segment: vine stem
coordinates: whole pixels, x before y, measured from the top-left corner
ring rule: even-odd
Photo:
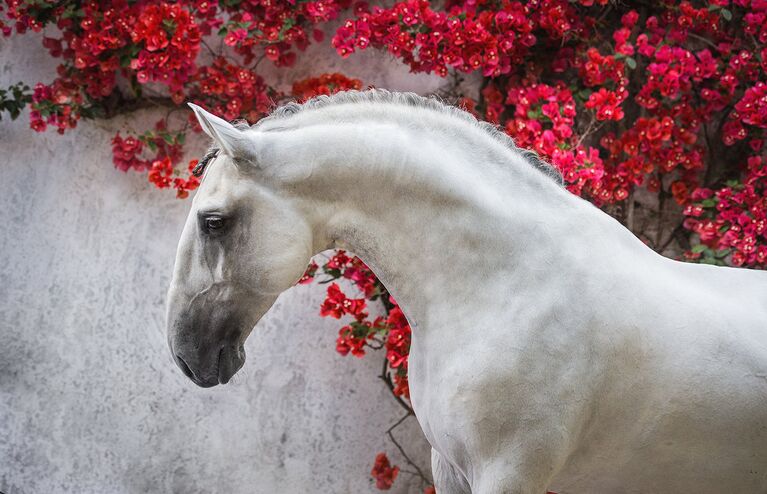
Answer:
[[[664,216],[667,194],[667,192],[663,189],[661,184],[659,199],[659,205],[655,241],[654,243],[656,248],[661,245],[662,236],[663,232],[662,229],[664,221]]]
[[[386,433],[391,441],[396,447],[409,466],[414,469],[414,472],[403,470],[407,473],[418,476],[424,484],[433,484],[433,480],[424,474],[420,467],[408,456],[393,434],[394,429],[401,425],[406,419],[414,414],[410,412],[401,417],[398,421],[389,428]]]
[[[662,254],[669,246],[675,239],[677,234],[683,230],[683,223],[678,224],[671,233],[668,239],[662,244],[658,250],[658,252]]]

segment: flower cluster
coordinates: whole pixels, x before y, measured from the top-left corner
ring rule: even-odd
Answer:
[[[249,65],[259,55],[271,60],[276,66],[290,66],[294,64],[297,56],[293,48],[303,50],[310,44],[309,30],[314,41],[322,41],[324,32],[310,26],[335,19],[341,11],[351,6],[351,0],[321,0],[302,2],[291,0],[232,0],[224,3],[228,19],[218,33],[224,36],[224,42],[234,48],[235,52],[243,57],[244,64]]]
[[[337,351],[343,355],[351,354],[360,357],[364,357],[366,347],[379,348],[386,347],[389,366],[394,373],[395,389],[398,389],[397,395],[408,395],[406,383],[407,355],[409,349],[410,331],[409,325],[394,301],[388,294],[383,286],[368,267],[357,256],[349,256],[344,250],[338,250],[322,267],[322,272],[331,280],[345,279],[358,289],[363,298],[350,298],[345,294],[337,283],[331,283],[328,288],[326,297],[320,308],[320,316],[340,319],[345,316],[351,316],[352,321],[340,329],[336,344]],[[372,320],[369,319],[367,302],[381,299],[387,312],[387,317],[379,316]],[[318,266],[313,263],[302,277],[299,283],[307,283],[317,276]]]
[[[199,179],[192,174],[192,171],[197,164],[197,160],[190,161],[188,168],[188,176],[184,178],[177,176],[174,177],[175,169],[171,160],[168,156],[164,158],[156,160],[152,162],[148,175],[149,181],[153,183],[159,188],[166,188],[173,187],[177,192],[177,197],[182,198],[188,197],[189,191],[197,188],[199,184]]]
[[[531,17],[529,8],[521,2],[502,1],[497,8],[488,8],[491,4],[485,1],[467,2],[448,2],[448,11],[437,11],[427,0],[407,0],[386,8],[376,6],[370,9],[364,4],[357,6],[357,17],[344,23],[332,40],[334,46],[342,57],[347,57],[357,49],[364,49],[370,46],[387,49],[392,54],[403,59],[415,71],[431,72],[445,76],[450,68],[465,72],[481,71],[484,76],[494,77],[510,73],[515,65],[522,62],[525,56],[536,42],[535,29],[542,29],[561,40],[567,31],[577,33],[581,28],[568,2],[541,2],[541,8]]]
[[[30,127],[39,132],[45,131],[49,125],[56,127],[58,133],[62,134],[68,129],[72,129],[76,127],[80,111],[84,101],[84,97],[77,86],[62,79],[57,79],[49,87],[40,83],[35,85],[31,100],[33,105],[30,114]]]
[[[191,11],[182,4],[162,2],[158,4],[150,3],[136,3],[136,17],[119,15],[113,8],[104,13],[104,19],[111,13],[116,26],[128,26],[133,46],[141,49],[130,59],[130,67],[135,73],[136,80],[140,83],[157,82],[168,86],[174,102],[180,103],[185,99],[184,88],[196,70],[196,58],[200,49],[201,31],[194,19]],[[95,20],[88,23],[89,28],[104,29],[104,24],[100,23],[96,28]],[[112,68],[117,68],[118,60],[114,60]],[[117,39],[121,39],[121,34],[117,34]]]
[[[186,135],[182,132],[172,132],[167,130],[165,126],[165,120],[161,120],[156,123],[154,131],[148,131],[136,137],[130,136],[123,138],[118,131],[112,141],[113,159],[114,166],[124,172],[129,170],[142,171],[147,171],[148,181],[160,189],[171,188],[175,189],[178,198],[188,198],[189,192],[197,188],[199,184],[199,179],[193,175],[192,171],[197,164],[198,160],[192,160],[188,163],[185,177],[176,167],[182,156],[182,147]]]
[[[315,26],[336,17],[340,11],[350,6],[350,0],[321,0],[308,2],[251,0],[235,0],[219,4],[205,0],[187,0],[179,2],[144,0],[38,2],[29,0],[5,0],[5,16],[12,22],[0,23],[4,36],[31,31],[39,32],[51,24],[56,30],[47,30],[41,42],[51,55],[62,60],[57,70],[58,77],[49,84],[37,83],[31,98],[30,125],[33,129],[41,132],[52,126],[60,133],[75,128],[79,119],[113,115],[150,105],[177,105],[186,101],[192,101],[231,120],[241,118],[255,122],[285,96],[265,84],[255,68],[261,58],[268,58],[278,66],[292,65],[296,58],[293,48],[304,49],[310,44],[307,32],[312,31],[312,39],[320,40],[323,34]],[[149,181],[160,188],[175,188],[179,197],[184,197],[197,185],[193,178],[180,178],[186,171],[177,169],[178,159],[171,157],[169,170],[166,153],[159,152],[150,144],[154,137],[124,136],[117,134],[113,140],[114,162],[119,169],[150,172]],[[321,81],[299,89],[301,99],[309,94],[360,87],[361,82],[334,74],[320,77]],[[200,57],[203,47],[209,49],[202,37],[217,33],[239,58],[223,53]],[[200,128],[191,116],[174,134],[183,135],[187,128],[199,133]],[[14,99],[0,107],[15,114],[21,109]],[[23,107],[31,97],[23,96],[18,100]],[[169,128],[173,122],[167,117],[162,125]],[[141,140],[148,146],[136,145]],[[150,150],[155,156],[145,156]]]
[[[358,90],[362,88],[362,82],[358,79],[353,79],[345,76],[339,73],[322,74],[318,77],[314,77],[295,82],[292,87],[292,95],[300,101],[304,101],[318,95],[329,95],[339,91],[350,90]]]
[[[425,0],[402,0],[385,6],[347,0],[233,0],[218,4],[203,0],[166,1],[146,0],[35,2],[28,0],[5,0],[4,34],[40,31],[54,23],[60,34],[43,36],[43,46],[62,61],[55,81],[37,85],[31,99],[30,125],[40,132],[51,126],[62,132],[75,127],[80,117],[108,116],[137,107],[163,87],[171,104],[191,100],[230,119],[257,120],[285,96],[268,85],[255,69],[264,57],[278,66],[292,65],[307,44],[324,40],[320,24],[346,13],[347,17],[330,41],[343,58],[370,47],[383,48],[416,71],[439,74],[478,72],[484,79],[478,99],[465,93],[460,100],[477,115],[502,126],[523,147],[530,147],[563,172],[569,190],[620,216],[630,210],[637,187],[658,195],[658,204],[681,221],[681,211],[699,190],[723,188],[729,180],[745,185],[745,164],[749,156],[763,156],[767,117],[767,7],[762,0],[666,1],[635,10],[628,6],[613,7],[605,0],[464,1],[449,0],[441,6]],[[326,74],[294,83],[292,94],[297,99],[362,87],[361,81],[338,74]],[[135,142],[115,136],[115,165],[122,169],[149,171],[163,155],[140,157]],[[212,51],[202,37],[217,34],[228,49],[203,58],[197,55]],[[191,117],[176,133],[201,130]],[[157,178],[150,181],[161,188],[167,181]],[[637,232],[659,250],[662,245]],[[664,200],[672,197],[676,211]]]
[[[394,395],[401,400],[409,400],[409,390],[407,374],[411,335],[411,328],[405,316],[394,299],[372,272],[358,257],[348,255],[344,250],[338,250],[320,266],[316,262],[312,262],[298,283],[305,284],[315,280],[320,273],[325,275],[323,282],[330,282],[325,298],[320,307],[320,316],[340,319],[348,316],[349,323],[340,328],[336,342],[337,353],[345,356],[350,354],[360,358],[366,355],[368,349],[385,350],[386,360],[384,373],[381,377],[385,379]],[[396,467],[391,468],[382,452],[377,459],[372,474],[379,489],[389,489],[397,474]],[[350,298],[334,280],[344,280],[360,292],[361,298]],[[371,320],[368,313],[368,302],[380,301],[384,314]],[[405,401],[400,402],[409,408]]]
[[[141,140],[132,136],[123,139],[119,132],[114,137],[112,141],[113,161],[115,167],[124,172],[133,169],[140,171],[147,170],[150,165],[149,161],[141,158],[145,146]]]
[[[662,208],[668,196],[681,207],[687,206],[699,192],[732,179],[750,191],[742,166],[751,152],[763,157],[767,109],[767,4],[760,0],[734,0],[662,2],[641,10],[605,8],[606,1],[535,0],[531,2],[501,1],[448,2],[442,10],[423,0],[404,0],[387,7],[358,7],[353,18],[342,24],[332,42],[342,57],[371,46],[386,49],[416,71],[445,75],[451,70],[480,73],[487,78],[478,100],[465,105],[487,120],[502,125],[521,147],[532,148],[562,171],[569,189],[604,208],[630,203],[639,186],[658,196]],[[742,265],[760,267],[755,256],[746,256]],[[608,210],[619,213],[631,209],[626,206]],[[730,164],[724,170],[719,162]],[[670,211],[679,217],[679,209]],[[740,262],[740,255],[730,260]]]
[[[268,87],[261,76],[253,70],[242,67],[233,63],[225,57],[216,57],[211,64],[200,68],[199,73],[194,82],[189,89],[190,98],[196,103],[205,107],[210,111],[229,120],[244,119],[250,122],[254,122],[266,114],[272,107],[274,100],[280,98],[279,93]],[[196,130],[198,125],[194,116],[190,113],[188,117]]]
[[[767,268],[767,167],[763,156],[753,156],[748,159],[747,177],[743,184],[734,180],[717,190],[704,188],[696,190],[692,196],[692,203],[685,208],[685,226],[699,236],[701,242],[687,253],[688,258],[695,259],[714,264],[724,264],[724,260],[728,258],[735,267],[744,265]]]
[[[376,457],[374,465],[371,471],[371,475],[374,479],[376,483],[376,487],[381,490],[389,490],[397,477],[399,472],[399,467],[391,465],[390,461],[385,453],[379,453]]]

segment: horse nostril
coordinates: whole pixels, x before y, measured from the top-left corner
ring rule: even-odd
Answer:
[[[180,368],[182,371],[188,378],[193,379],[193,374],[191,370],[184,360],[179,356],[175,355],[174,356],[177,364]]]

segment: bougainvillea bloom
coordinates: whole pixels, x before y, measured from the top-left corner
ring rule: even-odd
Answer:
[[[386,490],[390,489],[399,472],[399,467],[391,465],[389,460],[385,453],[379,453],[376,457],[374,465],[371,471],[371,476],[375,479],[377,489]]]

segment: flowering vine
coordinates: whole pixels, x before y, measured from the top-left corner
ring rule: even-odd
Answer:
[[[261,75],[263,62],[278,67],[293,66],[310,43],[330,43],[343,59],[367,49],[384,50],[414,71],[445,77],[443,95],[510,134],[520,147],[534,150],[561,171],[568,189],[612,214],[654,249],[692,261],[767,269],[767,158],[764,143],[767,130],[767,0],[700,0],[618,3],[601,0],[446,0],[441,3],[415,0],[381,3],[346,0],[120,0],[97,2],[90,0],[2,0],[0,28],[4,36],[38,32],[44,49],[60,62],[54,80],[0,89],[0,110],[15,118],[28,106],[31,127],[37,131],[70,132],[81,119],[105,118],[151,106],[168,110],[163,118],[137,131],[123,131],[112,138],[113,165],[122,171],[144,173],[152,185],[185,198],[200,182],[191,172],[196,162],[183,161],[187,133],[202,131],[190,113],[177,114],[183,102],[191,101],[227,118],[254,122],[287,98],[304,100],[316,95],[363,87],[361,81],[338,74],[322,74],[295,82],[288,94],[275,88]],[[376,349],[386,353],[381,376],[409,415],[407,364],[411,330],[397,303],[362,261],[340,250],[321,265],[311,264],[301,283],[320,277],[329,284],[321,315],[343,320],[335,343],[339,354],[363,357]],[[371,473],[380,489],[387,489],[403,472],[420,476],[428,492],[430,481],[411,460],[408,469],[392,466],[386,456],[378,455]],[[345,279],[360,294],[350,297],[338,282]],[[328,36],[326,23],[336,18],[341,24]],[[469,73],[479,85],[457,84]]]
[[[385,453],[379,453],[371,473],[379,489],[388,490],[401,471],[420,478],[426,493],[433,488],[432,481],[407,454],[394,436],[393,431],[409,417],[414,415],[409,399],[409,389],[407,377],[408,360],[411,337],[411,328],[406,318],[393,298],[367,265],[357,257],[348,255],[344,250],[336,250],[320,267],[316,262],[312,262],[298,284],[307,284],[322,276],[321,283],[329,284],[326,293],[326,297],[320,307],[320,316],[350,321],[340,328],[336,342],[336,351],[343,356],[352,355],[361,359],[371,350],[385,350],[385,358],[380,378],[384,381],[405,412],[404,416],[387,430],[387,435],[407,462],[410,468],[400,470],[398,466],[391,466]],[[358,291],[361,297],[355,298],[348,296],[340,287],[336,280],[344,280]],[[368,303],[379,303],[385,314],[371,319]]]
[[[563,172],[568,188],[621,219],[651,246],[663,252],[673,240],[689,259],[766,268],[760,248],[767,243],[764,231],[756,226],[745,231],[726,217],[741,213],[757,223],[764,206],[762,180],[752,169],[762,169],[767,111],[767,3],[762,0],[666,1],[634,9],[610,4],[606,0],[448,1],[442,9],[425,0],[406,0],[386,7],[362,5],[337,31],[332,41],[341,57],[372,47],[386,50],[410,66],[413,71],[439,74],[480,72],[485,78],[478,98],[465,105],[482,118],[502,126],[522,148],[532,148]],[[644,229],[635,223],[636,191],[640,188],[656,195],[649,215],[659,219],[656,224]],[[733,189],[738,199],[713,210],[697,200],[709,191],[724,198]],[[704,242],[699,233],[709,224],[717,224],[722,242]],[[712,223],[694,220],[712,214],[718,219]],[[716,254],[698,256],[712,248]]]

